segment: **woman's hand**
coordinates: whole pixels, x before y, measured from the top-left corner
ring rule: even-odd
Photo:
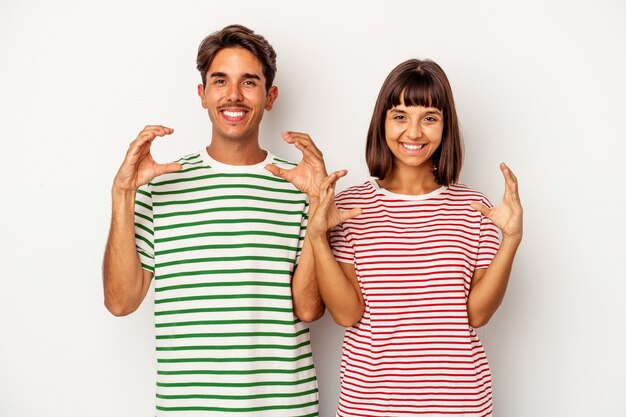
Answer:
[[[307,226],[307,235],[311,238],[325,236],[328,231],[333,227],[349,219],[356,217],[362,213],[361,208],[354,208],[348,211],[340,211],[336,206],[334,202],[335,196],[335,187],[337,180],[347,174],[347,170],[340,170],[332,173],[323,180],[319,188],[319,204],[310,217]]]
[[[518,184],[517,179],[511,170],[504,163],[500,163],[500,168],[503,174],[505,181],[505,189],[503,197],[500,203],[492,209],[478,202],[471,202],[471,207],[479,211],[493,222],[502,231],[503,237],[507,237],[516,241],[521,241],[523,233],[523,210],[518,192]]]

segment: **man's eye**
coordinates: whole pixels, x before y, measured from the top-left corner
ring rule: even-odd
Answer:
[[[249,81],[244,81],[244,83],[243,84],[247,86],[254,86],[257,84],[253,81],[247,80]]]

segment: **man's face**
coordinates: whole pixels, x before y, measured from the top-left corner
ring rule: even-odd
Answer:
[[[278,93],[277,88],[273,85],[267,93],[265,89],[265,81],[262,64],[258,58],[246,49],[236,47],[223,49],[216,54],[206,73],[205,86],[199,84],[198,93],[201,99],[203,108],[207,109],[212,124],[213,134],[213,140],[258,141],[258,129],[265,110],[271,110]]]

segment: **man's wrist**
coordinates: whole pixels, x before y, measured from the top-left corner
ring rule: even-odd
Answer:
[[[123,206],[127,205],[131,205],[134,207],[136,196],[136,190],[119,187],[114,184],[111,191],[113,206],[121,205]]]

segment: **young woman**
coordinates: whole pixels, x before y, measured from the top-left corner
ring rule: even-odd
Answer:
[[[474,330],[487,323],[503,299],[514,257],[522,238],[522,212],[516,178],[505,164],[500,167],[505,179],[505,190],[502,202],[494,208],[483,194],[458,183],[462,162],[462,143],[451,89],[444,71],[433,61],[409,60],[396,67],[385,80],[376,103],[367,138],[366,157],[371,175],[377,178],[334,195],[334,184],[346,171],[332,173],[321,184],[319,206],[308,222],[307,235],[314,252],[320,293],[335,321],[346,327],[341,366],[341,391],[337,416],[492,416],[492,390],[490,373],[485,352]],[[496,228],[502,231],[501,242]]]

